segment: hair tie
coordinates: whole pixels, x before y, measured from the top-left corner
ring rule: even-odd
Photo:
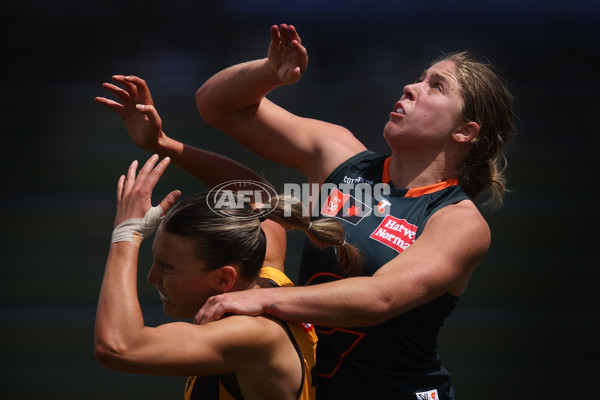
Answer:
[[[312,221],[309,221],[309,225],[305,230],[305,231],[309,231],[312,227]]]
[[[257,208],[253,210],[253,211],[260,223],[264,222],[266,219],[266,215],[262,213],[262,208]]]

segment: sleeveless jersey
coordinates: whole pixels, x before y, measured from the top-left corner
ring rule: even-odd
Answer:
[[[437,337],[446,317],[451,313],[458,298],[447,293],[434,300],[376,326],[343,329],[339,328],[316,327],[319,338],[316,372],[317,399],[427,399],[446,400],[454,398],[449,375],[441,365],[437,350]],[[429,217],[443,207],[468,198],[455,178],[431,186],[408,189],[395,188],[391,184],[388,171],[390,158],[367,150],[351,158],[334,170],[325,183],[336,184],[321,200],[321,215],[341,220],[346,236],[346,241],[358,247],[364,259],[363,276],[371,276],[383,265],[400,254],[417,239]],[[336,256],[334,248],[320,250],[305,240],[299,276],[300,283],[308,285],[322,283],[343,278],[336,269]],[[385,182],[390,189],[377,192],[376,188],[386,188]],[[368,190],[374,190],[369,197]]]
[[[309,324],[288,323],[281,321],[283,326],[295,347],[303,367],[302,385],[298,393],[297,400],[315,400],[315,389],[313,385],[311,373],[315,365],[317,338],[314,328]],[[185,400],[244,400],[235,373],[218,375],[188,377],[185,389]],[[267,280],[274,286],[293,286],[293,284],[283,272],[271,267],[262,267],[258,276]]]

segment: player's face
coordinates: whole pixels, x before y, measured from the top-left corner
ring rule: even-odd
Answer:
[[[456,78],[454,62],[446,60],[434,65],[423,73],[418,81],[405,87],[401,99],[395,104],[394,109],[390,114],[390,118],[384,129],[384,136],[392,148],[396,145],[406,149],[410,146],[429,146],[436,142],[447,139],[452,132],[462,123],[461,112],[463,101],[461,95],[461,87]]]
[[[215,283],[218,270],[209,270],[203,261],[197,259],[195,255],[195,243],[193,239],[172,234],[158,228],[153,245],[153,263],[147,278],[148,282],[155,286],[163,303],[163,311],[171,317],[183,319],[193,317],[200,308],[210,296],[218,294]]]

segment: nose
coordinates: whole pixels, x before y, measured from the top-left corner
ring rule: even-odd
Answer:
[[[159,267],[158,269],[154,263],[153,263],[147,276],[147,282],[151,284],[152,285],[156,285],[161,282],[160,281],[160,276]]]
[[[417,87],[417,83],[413,83],[413,84],[406,85],[403,90],[403,94],[402,99],[406,99],[412,101],[416,100]]]

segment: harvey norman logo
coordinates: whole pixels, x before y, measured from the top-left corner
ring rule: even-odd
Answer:
[[[399,219],[387,214],[380,224],[370,236],[370,238],[376,240],[400,253],[410,246],[415,240],[418,227],[409,223],[409,222],[404,219]]]

